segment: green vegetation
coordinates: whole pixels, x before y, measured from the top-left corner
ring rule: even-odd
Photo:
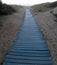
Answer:
[[[55,17],[57,17],[57,14],[54,14]]]
[[[43,12],[50,10],[51,8],[47,6],[51,3],[42,3],[44,4],[35,5],[31,7],[31,10],[34,12],[32,13]]]
[[[0,1],[0,16],[4,15],[8,15],[13,13],[14,11],[15,13],[15,9],[8,5],[4,4]],[[3,24],[0,20],[0,27],[4,25]]]
[[[55,14],[53,14],[56,18],[54,21],[57,22],[57,17],[57,13]]]
[[[56,7],[57,7],[57,1],[50,3],[44,3],[32,6],[31,9],[33,13],[44,12],[52,9]],[[52,14],[52,11],[51,12]]]
[[[57,14],[55,14],[54,15],[57,19]]]
[[[52,10],[49,12],[53,14],[54,11]]]
[[[14,12],[16,11],[10,6],[5,4],[4,3],[3,5],[1,1],[0,4],[0,15],[5,15],[12,14]]]
[[[0,20],[0,27],[4,26],[3,25],[3,24]]]
[[[49,7],[54,7],[52,8],[57,7],[57,1],[54,2],[49,5]]]

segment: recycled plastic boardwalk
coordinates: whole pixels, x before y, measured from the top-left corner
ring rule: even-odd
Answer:
[[[34,18],[32,16],[29,10],[26,10],[26,12],[23,25],[22,26],[20,32],[19,32],[15,41],[13,44],[13,47],[12,48],[6,57],[4,62],[3,65],[52,65],[51,57],[49,51],[49,50],[46,44],[45,40],[41,31],[39,27],[36,23]]]

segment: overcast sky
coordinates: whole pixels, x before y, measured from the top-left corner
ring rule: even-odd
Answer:
[[[13,4],[21,5],[30,6],[36,4],[38,4],[48,2],[52,2],[57,0],[1,0],[4,2],[2,3]]]

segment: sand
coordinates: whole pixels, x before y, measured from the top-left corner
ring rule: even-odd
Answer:
[[[48,11],[40,13],[35,13],[37,14],[33,13],[33,15],[35,18],[37,23],[41,29],[41,30],[43,33],[44,37],[46,41],[51,54],[52,60],[54,65],[57,65],[57,22],[55,22],[55,18],[56,19],[54,15],[51,13],[49,12],[51,11],[53,10],[51,10],[49,11]],[[57,8],[54,8],[53,11],[55,13],[57,13]]]
[[[15,13],[11,15],[5,16],[2,17],[4,18],[0,17],[1,22],[2,20],[4,24],[2,28],[1,30],[0,28],[0,65],[2,63],[5,57],[11,48],[13,44],[13,43],[15,40],[16,36],[20,30],[20,28],[22,24],[24,18],[24,14],[25,10],[24,8],[16,9],[19,10]],[[41,30],[43,33],[44,37],[46,41],[51,54],[52,60],[54,65],[57,65],[57,22],[55,22],[55,18],[56,19],[54,15],[51,13],[49,12],[52,10],[44,12],[38,13],[33,13],[33,15],[35,18],[37,23],[41,29]],[[54,13],[57,13],[57,8],[55,8],[54,10],[53,8]]]
[[[17,35],[20,30],[20,28],[23,22],[25,10],[24,7],[19,8],[16,10],[19,10],[11,15],[3,16],[0,17],[0,21],[4,22],[3,23],[3,27],[0,28],[0,65],[1,65],[4,59],[11,48],[13,44],[13,42],[14,42]],[[17,7],[16,5],[15,9]]]

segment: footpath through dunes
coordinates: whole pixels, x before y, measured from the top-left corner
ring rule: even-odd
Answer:
[[[12,48],[11,49],[5,59],[3,63],[3,65],[52,65],[52,60],[50,55],[49,50],[46,44],[45,40],[41,31],[39,27],[36,23],[29,10],[27,8],[26,12],[23,25],[21,28],[20,32],[19,32],[15,41]]]

